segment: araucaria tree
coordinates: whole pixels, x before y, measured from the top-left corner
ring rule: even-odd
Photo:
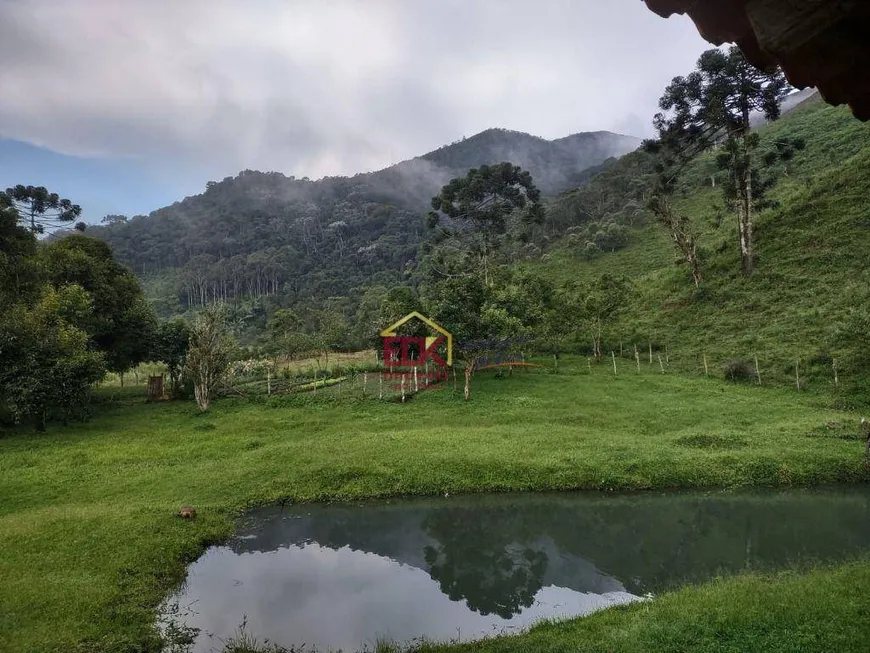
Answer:
[[[18,214],[22,223],[34,233],[43,233],[47,230],[59,227],[72,222],[80,216],[82,210],[80,206],[72,203],[69,199],[61,198],[55,193],[51,193],[44,187],[17,185],[6,190],[5,194]],[[74,227],[82,232],[85,228],[84,222],[77,222]]]
[[[780,116],[780,104],[790,87],[782,71],[764,72],[752,66],[736,46],[726,52],[718,49],[707,50],[699,58],[696,70],[686,77],[675,77],[658,103],[663,112],[655,116],[654,123],[661,139],[680,143],[682,152],[697,152],[717,144],[723,147],[717,161],[728,173],[730,183],[724,185],[726,199],[733,207],[737,216],[739,245],[744,275],[750,275],[754,268],[753,222],[756,205],[753,182],[758,177],[754,167],[759,139],[751,130],[750,118],[759,111],[770,121]]]
[[[203,411],[208,410],[212,398],[217,387],[225,376],[229,367],[232,348],[232,340],[227,328],[221,306],[213,305],[203,309],[194,322],[191,331],[186,363],[186,368],[193,381],[195,397],[199,408]]]
[[[534,184],[530,173],[507,162],[494,165],[484,165],[479,168],[471,169],[465,177],[454,179],[444,186],[439,195],[432,199],[428,223],[429,228],[441,226],[443,236],[453,236],[465,243],[475,260],[475,266],[482,270],[485,285],[491,285],[490,265],[492,256],[497,249],[506,230],[508,217],[515,211],[522,211],[520,219],[527,222],[539,222],[543,215],[543,208],[540,202],[540,192]]]

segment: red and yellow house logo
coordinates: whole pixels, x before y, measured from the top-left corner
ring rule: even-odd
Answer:
[[[411,368],[420,367],[428,368],[430,363],[439,368],[445,368],[452,365],[452,349],[453,341],[451,333],[435,322],[419,313],[414,311],[380,332],[383,342],[383,359],[385,367],[407,367]],[[425,336],[407,336],[398,334],[399,329],[404,325],[414,319],[418,320],[427,326],[431,333]]]

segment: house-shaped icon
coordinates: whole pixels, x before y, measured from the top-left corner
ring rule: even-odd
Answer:
[[[399,345],[401,349],[401,357],[398,365],[408,365],[417,366],[421,365],[429,358],[440,361],[440,357],[434,354],[434,349],[441,343],[446,341],[446,360],[442,361],[448,366],[452,366],[452,334],[437,323],[416,311],[415,310],[381,331],[380,335],[384,340],[385,363],[388,359],[388,352],[391,352],[394,345]],[[434,332],[441,335],[434,335],[423,338],[403,337],[398,336],[398,329],[412,319],[418,319],[426,325]],[[408,356],[408,346],[415,342],[419,343],[422,356],[418,359],[411,361]]]

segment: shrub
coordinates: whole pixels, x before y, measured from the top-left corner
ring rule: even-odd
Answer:
[[[742,382],[757,381],[758,377],[752,362],[745,360],[734,359],[726,363],[724,367],[724,375],[726,380],[733,382]]]

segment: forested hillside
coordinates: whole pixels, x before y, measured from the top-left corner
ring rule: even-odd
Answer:
[[[524,269],[556,287],[598,280],[602,274],[626,278],[628,290],[616,315],[603,329],[604,347],[633,357],[633,345],[662,352],[669,365],[700,371],[705,354],[713,374],[729,359],[760,360],[766,379],[803,384],[832,384],[833,361],[839,358],[843,377],[867,347],[870,252],[870,126],[855,120],[846,109],[828,107],[815,96],[774,123],[757,128],[762,154],[798,138],[805,146],[790,157],[764,166],[767,195],[756,222],[756,270],[750,278],[741,274],[735,220],[721,193],[728,174],[717,166],[717,151],[703,153],[682,172],[673,202],[695,233],[703,280],[696,289],[670,237],[648,209],[655,178],[655,156],[641,150],[599,162],[576,176],[578,187],[545,200],[546,218],[532,226],[511,222],[499,239],[499,257],[506,271]],[[503,133],[518,144],[531,137],[491,131],[378,173],[310,182],[250,171],[208,187],[205,193],[144,217],[92,231],[109,240],[118,256],[142,276],[158,310],[166,316],[215,299],[230,299],[235,332],[246,343],[259,341],[279,308],[292,307],[308,333],[329,333],[332,347],[363,347],[377,328],[384,305],[409,306],[419,287],[437,279],[448,267],[450,251],[424,224],[425,202],[448,176],[463,174],[447,167],[469,165],[469,152]],[[576,323],[561,346],[585,352],[590,342],[583,322]],[[437,165],[444,177],[434,180],[421,172]],[[520,161],[534,170],[531,158]]]
[[[89,233],[107,241],[120,261],[130,266],[145,282],[160,314],[173,315],[215,300],[231,300],[253,317],[262,316],[264,303],[288,306],[335,296],[347,296],[354,287],[397,284],[411,270],[425,232],[424,215],[431,197],[450,179],[465,174],[471,167],[508,160],[530,171],[541,189],[550,194],[578,185],[584,170],[637,148],[639,139],[603,132],[578,134],[552,141],[513,131],[492,129],[378,172],[314,181],[248,170],[219,182],[209,182],[204,193],[128,221],[124,216],[108,216],[105,226],[93,228]]]

